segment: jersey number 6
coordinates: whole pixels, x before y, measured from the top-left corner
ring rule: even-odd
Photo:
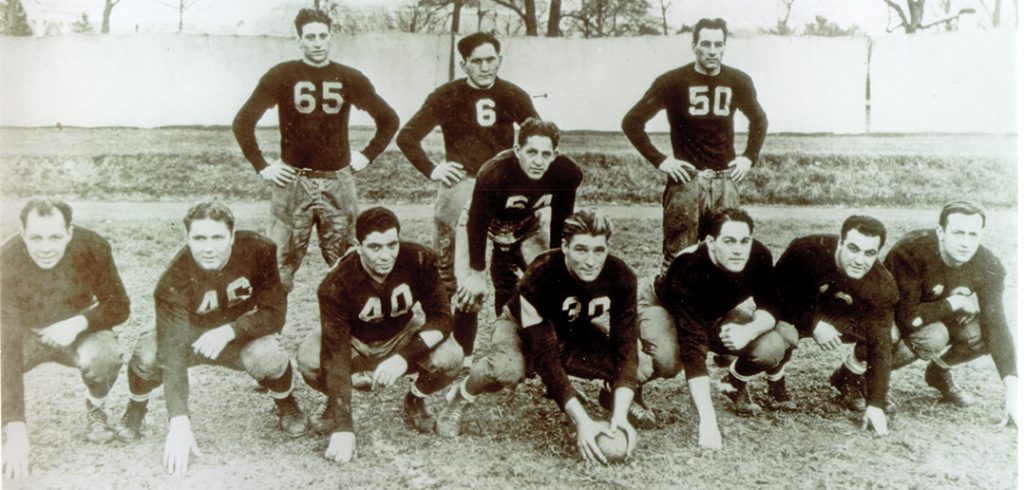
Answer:
[[[486,98],[485,99],[481,99],[476,102],[476,115],[478,124],[483,127],[490,127],[494,125],[496,121],[495,103],[492,99]]]
[[[317,106],[317,101],[315,95],[317,89],[314,83],[306,81],[301,81],[295,84],[293,91],[295,108],[300,113],[305,114],[309,114],[315,111]],[[341,82],[324,81],[322,87],[323,111],[328,114],[336,114],[340,112],[344,102],[341,92],[343,85]]]

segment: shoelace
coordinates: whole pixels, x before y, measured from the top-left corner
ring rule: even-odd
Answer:
[[[649,418],[648,411],[643,407],[636,403],[632,403],[629,409],[629,414],[636,419],[643,420]]]

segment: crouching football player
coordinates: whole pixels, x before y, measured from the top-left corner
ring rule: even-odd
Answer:
[[[592,211],[580,211],[565,219],[561,249],[550,250],[533,261],[519,282],[514,295],[495,322],[488,353],[473,363],[468,378],[451,389],[448,406],[438,415],[437,430],[441,436],[452,437],[460,434],[463,412],[479,395],[517,386],[531,373],[539,374],[551,397],[576,425],[578,451],[585,460],[607,462],[595,442],[596,435],[607,430],[590,418],[569,380],[570,375],[587,379],[601,379],[611,384],[613,398],[610,431],[621,429],[627,432],[629,454],[635,448],[636,434],[628,419],[636,385],[650,378],[651,360],[638,361],[638,328],[636,312],[636,276],[621,259],[609,254],[608,240],[611,234],[611,223],[605,216]]]
[[[318,288],[321,330],[309,336],[301,345],[298,357],[299,369],[308,384],[328,396],[322,416],[311,416],[311,424],[317,433],[331,434],[325,458],[344,463],[351,459],[355,445],[351,405],[352,374],[372,371],[370,387],[388,387],[409,371],[419,373],[404,399],[403,412],[406,423],[421,432],[432,432],[434,420],[425,406],[425,397],[447,386],[455,380],[462,365],[463,350],[451,335],[451,316],[449,298],[440,277],[434,252],[419,244],[401,241],[399,219],[386,208],[374,207],[362,212],[356,219],[356,253],[348,253],[330,272]]]
[[[187,245],[177,252],[155,288],[156,328],[141,333],[130,362],[128,373],[130,400],[117,429],[117,438],[128,441],[138,438],[151,392],[163,382],[169,422],[163,459],[168,471],[175,474],[187,473],[190,453],[200,454],[190,425],[188,368],[206,363],[245,371],[267,389],[277,405],[280,428],[292,437],[302,436],[307,430],[306,420],[292,395],[292,371],[288,355],[279,342],[278,334],[284,326],[286,313],[286,292],[280,280],[276,260],[276,247],[269,239],[254,232],[234,229],[234,217],[230,209],[222,203],[208,201],[193,206],[183,219],[187,235]]]
[[[48,199],[32,199],[20,211],[21,234],[6,241],[2,246],[0,299],[2,352],[2,417],[4,425],[3,454],[4,477],[20,478],[28,475],[30,446],[26,427],[23,374],[44,362],[55,362],[78,369],[88,390],[86,403],[85,436],[90,442],[101,443],[112,440],[114,435],[104,410],[104,401],[119,372],[122,362],[120,348],[112,327],[124,322],[129,317],[129,300],[113,260],[109,243],[93,231],[71,225],[72,210],[65,202]]]
[[[987,354],[991,355],[1005,387],[1004,423],[1011,420],[1016,424],[1016,391],[1017,377],[1014,341],[1009,331],[1003,305],[1005,270],[1000,260],[980,242],[986,222],[985,212],[975,204],[964,201],[953,201],[942,208],[937,228],[910,232],[895,244],[884,262],[893,275],[899,288],[900,298],[896,308],[896,322],[901,339],[893,347],[892,369],[897,369],[911,363],[918,358],[930,361],[925,372],[926,383],[940,392],[945,400],[960,406],[968,406],[972,401],[970,395],[954,383],[949,368]]]

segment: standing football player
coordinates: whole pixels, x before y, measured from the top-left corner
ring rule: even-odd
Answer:
[[[694,62],[661,75],[623,119],[622,130],[644,158],[669,177],[663,196],[663,254],[662,271],[666,270],[674,256],[706,234],[707,221],[716,209],[740,206],[736,184],[744,179],[762,149],[767,129],[766,115],[759,104],[751,78],[743,72],[722,64],[728,33],[725,20],[700,19],[694,27],[692,47],[695,55]],[[664,108],[668,118],[673,155],[669,158],[652,144],[644,125]],[[738,108],[749,120],[747,145],[743,155],[736,157],[734,147],[734,116]]]
[[[456,379],[462,364],[462,349],[451,336],[451,312],[449,298],[439,276],[435,253],[421,245],[400,240],[400,223],[392,211],[376,206],[361,213],[355,223],[357,242],[354,253],[347,254],[322,282],[318,291],[322,331],[311,334],[301,345],[298,357],[299,369],[308,384],[328,396],[322,416],[311,416],[313,430],[331,437],[324,457],[337,462],[350,461],[356,446],[351,406],[352,374],[372,371],[370,388],[389,386],[410,371],[419,374],[404,398],[403,413],[406,423],[421,432],[432,432],[435,422],[425,406],[425,397],[447,386]]]
[[[21,234],[7,240],[2,246],[0,298],[2,353],[2,381],[3,457],[4,477],[16,479],[28,476],[30,447],[26,424],[23,374],[44,362],[55,362],[78,369],[87,388],[85,437],[89,442],[102,443],[113,440],[114,434],[104,410],[106,397],[117,378],[122,362],[118,340],[111,328],[124,322],[129,317],[129,300],[113,259],[109,243],[93,231],[72,224],[72,209],[64,202],[51,199],[32,199],[20,210]]]
[[[274,243],[258,233],[234,229],[235,219],[230,209],[222,203],[206,201],[193,206],[183,218],[188,243],[174,257],[155,288],[156,328],[141,332],[129,364],[128,377],[130,400],[116,430],[118,439],[125,441],[138,440],[151,392],[163,382],[169,422],[163,459],[169,473],[180,474],[187,473],[190,453],[198,455],[199,451],[190,425],[188,368],[197,365],[216,365],[246,372],[268,391],[277,406],[280,427],[288,436],[297,437],[306,433],[307,423],[292,394],[292,372],[289,356],[280,344],[278,335],[284,326],[286,314],[286,292],[280,282]]]
[[[370,81],[356,69],[330,61],[331,19],[321,10],[301,9],[294,21],[303,58],[276,65],[263,76],[255,90],[234,119],[233,131],[245,157],[262,177],[272,183],[271,223],[268,233],[277,245],[281,280],[288,292],[293,288],[293,278],[306,253],[312,228],[316,226],[322,255],[326,263],[334,264],[349,248],[352,237],[352,224],[358,211],[357,194],[352,172],[362,170],[385,149],[398,128],[399,121],[395,112],[376,92]],[[268,162],[260,150],[255,135],[256,123],[266,111],[277,105],[281,139],[281,158]],[[349,114],[353,105],[371,115],[376,125],[376,133],[364,149],[354,153],[350,151],[348,131]]]
[[[460,65],[467,77],[444,84],[431,93],[417,113],[409,120],[398,134],[396,142],[406,158],[425,176],[439,184],[434,211],[434,248],[437,252],[441,275],[450,296],[455,294],[457,286],[454,266],[457,256],[461,257],[460,263],[466,261],[465,213],[480,167],[497,153],[514,146],[514,124],[520,124],[529,117],[538,117],[530,96],[518,86],[497,77],[502,61],[500,42],[491,34],[478,32],[462,38],[457,45],[462,59]],[[453,334],[467,357],[472,355],[477,328],[477,311],[455,310],[453,321]],[[445,159],[435,164],[428,157],[420,143],[435,126],[441,126],[445,147]]]
[[[779,309],[782,321],[794,325],[803,337],[812,337],[823,350],[830,351],[837,349],[844,343],[855,343],[854,350],[832,375],[829,382],[840,392],[840,402],[850,410],[864,410],[863,421],[865,429],[870,425],[879,436],[888,434],[886,409],[891,357],[891,332],[894,310],[898,297],[897,286],[891,274],[878,259],[886,238],[886,230],[883,224],[871,216],[852,215],[844,221],[839,235],[812,235],[793,240],[776,263],[775,269],[776,287],[782,301]],[[865,409],[864,390],[868,394]]]
[[[678,255],[665,274],[656,279],[653,289],[647,288],[640,308],[641,328],[655,359],[655,372],[659,374],[668,365],[668,378],[684,367],[690,392],[699,416],[699,442],[702,447],[721,448],[721,437],[711,397],[706,358],[708,351],[735,356],[729,368],[728,381],[732,388],[733,410],[746,416],[761,410],[751,397],[746,384],[763,372],[767,373],[770,398],[781,408],[794,408],[785,386],[784,366],[799,339],[796,329],[790,324],[776,321],[777,296],[772,275],[772,256],[767,247],[752,237],[754,222],[744,210],[725,207],[710,219],[706,240]]]
[[[577,435],[577,448],[584,461],[607,463],[594,439],[601,433],[623,429],[627,434],[629,455],[636,446],[636,433],[629,421],[635,387],[651,377],[651,358],[640,359],[638,345],[639,333],[636,305],[636,275],[622,260],[609,253],[608,241],[612,232],[610,221],[600,213],[584,209],[565,219],[561,248],[548,251],[533,261],[495,322],[488,354],[474,362],[467,378],[452,388],[446,408],[438,415],[437,432],[446,438],[460,434],[463,412],[480,395],[514,387],[534,373],[539,374],[550,396],[575,424]],[[600,379],[612,385],[612,397],[610,430],[591,419],[569,379],[569,375],[587,379]]]
[[[1008,328],[1003,305],[1005,270],[1000,260],[980,242],[986,223],[986,214],[978,205],[967,201],[953,201],[941,208],[938,227],[910,232],[895,244],[884,261],[899,286],[900,297],[895,316],[901,339],[894,345],[892,368],[897,369],[911,363],[918,358],[930,361],[925,372],[925,382],[940,392],[945,400],[962,407],[973,403],[970,395],[955,384],[949,369],[989,353],[1005,386],[1004,423],[1011,421],[1016,425],[1016,394],[1017,376],[1014,340]],[[948,345],[950,350],[941,354]]]

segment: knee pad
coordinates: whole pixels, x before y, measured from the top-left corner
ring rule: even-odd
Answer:
[[[452,377],[456,377],[462,368],[463,354],[462,347],[450,337],[448,337],[430,353],[429,364],[427,368],[428,372],[434,372],[446,375]]]
[[[920,358],[926,360],[932,360],[939,356],[949,343],[949,333],[946,326],[942,322],[937,322],[925,326],[908,335],[906,339],[908,347]]]
[[[786,340],[778,332],[771,331],[754,340],[754,344],[751,350],[750,359],[759,367],[766,369],[771,369],[776,367],[783,361],[790,346]]]
[[[296,356],[296,361],[297,367],[304,378],[315,377],[319,373],[320,367],[320,362],[321,340],[319,332],[310,335],[300,344]]]
[[[276,338],[272,336],[265,336],[252,341],[241,350],[240,357],[241,363],[248,374],[256,380],[273,379],[281,376],[288,366],[289,360],[288,356]]]
[[[965,324],[959,325],[955,328],[951,329],[950,342],[966,346],[971,351],[975,353],[982,353],[987,352],[987,346],[981,332],[980,322],[975,317]]]
[[[507,387],[515,386],[525,380],[525,366],[517,362],[513,358],[506,356],[500,356],[487,359],[488,376],[493,382],[501,385]]]
[[[111,332],[100,332],[90,336],[81,343],[76,350],[77,366],[87,380],[99,382],[116,378],[123,363],[120,348],[115,335]]]

